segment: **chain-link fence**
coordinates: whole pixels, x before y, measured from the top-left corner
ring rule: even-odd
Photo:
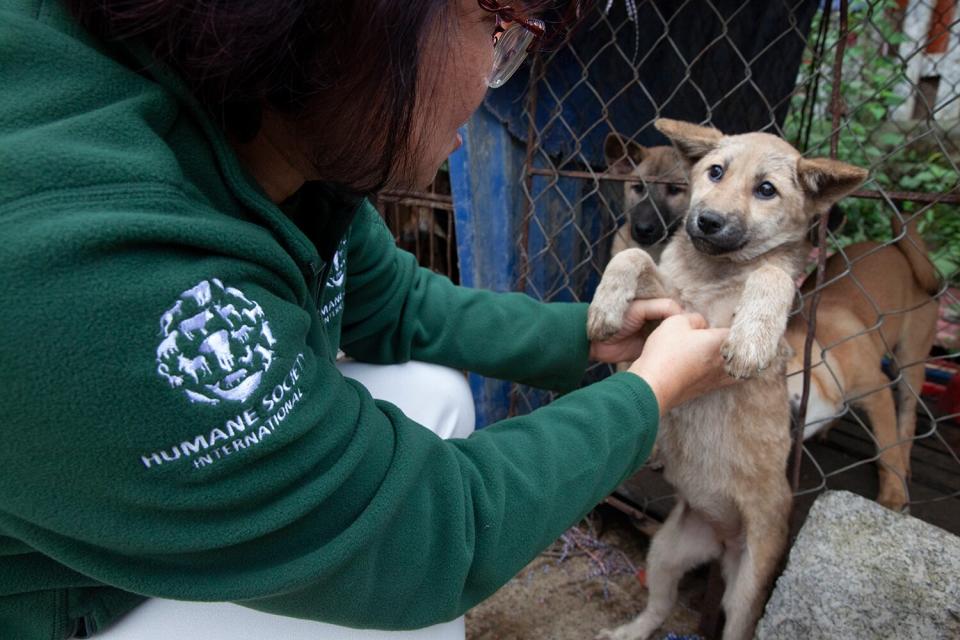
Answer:
[[[425,191],[384,191],[379,194],[375,204],[393,235],[399,247],[414,254],[421,265],[448,277],[455,283],[459,283],[459,272],[457,256],[453,201],[447,172],[442,171]]]
[[[521,262],[515,287],[543,300],[590,300],[613,248],[665,239],[676,226],[676,200],[683,201],[684,178],[676,178],[677,160],[668,161],[667,141],[652,126],[658,116],[711,124],[728,133],[762,130],[782,135],[806,155],[834,157],[870,169],[869,181],[833,213],[846,223],[824,233],[823,249],[810,257],[808,284],[797,294],[808,306],[800,314],[813,315],[810,303],[845,278],[875,311],[876,322],[856,335],[812,344],[808,361],[830,370],[834,356],[868,332],[884,342],[886,377],[873,389],[845,389],[837,409],[825,417],[820,406],[809,410],[808,420],[835,427],[797,448],[792,475],[799,502],[825,488],[847,488],[874,498],[878,492],[877,468],[907,441],[912,443],[912,472],[893,468],[913,513],[960,534],[960,437],[957,378],[960,349],[960,207],[960,11],[955,0],[871,0],[863,2],[804,0],[607,0],[595,3],[578,30],[560,45],[538,55],[527,73],[489,96],[486,104],[527,147],[522,186],[525,208],[517,242]],[[923,304],[897,309],[876,298],[866,275],[885,268],[883,249],[903,240],[909,227],[891,227],[891,217],[918,226],[941,281]],[[663,515],[670,504],[670,489],[648,470],[623,489],[635,506]],[[892,343],[892,327],[917,320],[917,309],[936,305],[940,313],[922,313],[925,324],[936,323],[936,340],[919,354]],[[894,403],[918,417],[915,433],[881,434],[877,420],[894,411]],[[551,395],[518,385],[512,389],[511,411],[522,414],[550,401]],[[608,376],[610,367],[595,366],[588,378]],[[827,266],[827,276],[817,280],[817,263]],[[855,243],[878,242],[868,251]],[[902,429],[906,414],[894,417]],[[651,167],[649,157],[664,156]],[[872,399],[882,397],[882,412]]]

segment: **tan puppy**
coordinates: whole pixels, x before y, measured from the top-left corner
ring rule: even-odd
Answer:
[[[644,147],[632,141],[624,142],[616,133],[610,133],[605,140],[604,149],[608,170],[614,174],[630,175],[642,178],[644,182],[624,182],[624,194],[623,201],[627,222],[617,230],[611,249],[611,256],[630,247],[643,247],[658,262],[663,249],[685,215],[689,204],[689,190],[686,185],[686,164],[672,146]]]
[[[616,255],[608,265],[588,314],[588,335],[601,340],[615,334],[631,299],[672,296],[687,310],[702,313],[711,326],[732,328],[722,350],[730,375],[750,380],[706,395],[675,408],[662,419],[657,444],[666,479],[678,489],[678,503],[652,541],[646,568],[650,595],[646,610],[634,621],[602,636],[620,640],[648,638],[665,620],[675,603],[679,580],[687,570],[715,558],[721,558],[726,587],[722,602],[726,613],[725,640],[751,638],[771,580],[786,543],[791,494],[785,472],[790,443],[788,399],[785,372],[789,350],[783,336],[796,293],[795,282],[810,246],[805,242],[810,221],[863,182],[866,171],[837,161],[804,158],[781,138],[761,133],[727,136],[714,129],[671,120],[657,120],[656,127],[671,139],[690,166],[691,205],[683,226],[664,250],[659,266],[641,249],[629,249]]]
[[[938,308],[931,296],[939,287],[938,276],[926,253],[926,248],[912,221],[905,229],[896,216],[891,220],[897,244],[885,246],[869,241],[852,245],[827,260],[825,284],[817,310],[816,338],[812,352],[811,384],[804,438],[828,427],[848,403],[866,412],[878,445],[879,503],[897,511],[908,502],[907,481],[910,471],[910,453],[916,426],[916,404],[924,379],[923,361],[928,357],[935,337]],[[786,335],[795,355],[788,366],[791,403],[799,404],[802,387],[803,354],[810,300],[802,314],[792,317]],[[897,385],[899,412],[895,406],[891,382],[881,370],[881,360],[889,352],[902,367]],[[806,293],[812,290],[816,280],[811,274],[803,288]],[[822,358],[823,349],[827,349],[825,363]]]

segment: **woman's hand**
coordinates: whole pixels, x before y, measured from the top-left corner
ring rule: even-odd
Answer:
[[[677,314],[669,316],[648,337],[640,357],[630,366],[629,371],[643,378],[650,386],[657,398],[662,415],[679,405],[700,395],[737,382],[726,373],[720,349],[730,330],[726,328],[707,328],[706,320],[699,314]]]
[[[682,313],[682,309],[678,303],[670,298],[636,300],[631,303],[624,316],[622,329],[610,339],[602,342],[592,341],[590,347],[590,358],[596,361],[614,364],[622,362],[631,362],[639,358],[643,350],[646,335],[639,333],[645,322],[660,320]]]

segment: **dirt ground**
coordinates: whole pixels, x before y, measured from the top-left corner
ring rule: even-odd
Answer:
[[[641,611],[646,601],[646,590],[634,572],[642,568],[649,540],[632,526],[626,517],[611,508],[603,507],[592,513],[590,521],[569,532],[530,564],[492,597],[466,615],[466,640],[591,640],[601,629],[616,627],[629,621]],[[670,618],[654,637],[663,638],[671,633],[677,636],[694,635],[699,621],[698,607],[703,598],[706,582],[704,569],[687,576],[681,584],[679,602]]]

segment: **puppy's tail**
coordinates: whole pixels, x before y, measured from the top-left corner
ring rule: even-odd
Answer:
[[[940,276],[928,256],[926,245],[917,228],[919,216],[914,216],[906,225],[902,222],[899,215],[895,214],[891,216],[891,225],[897,248],[904,254],[910,265],[915,279],[922,289],[931,294],[937,292],[940,287]]]

